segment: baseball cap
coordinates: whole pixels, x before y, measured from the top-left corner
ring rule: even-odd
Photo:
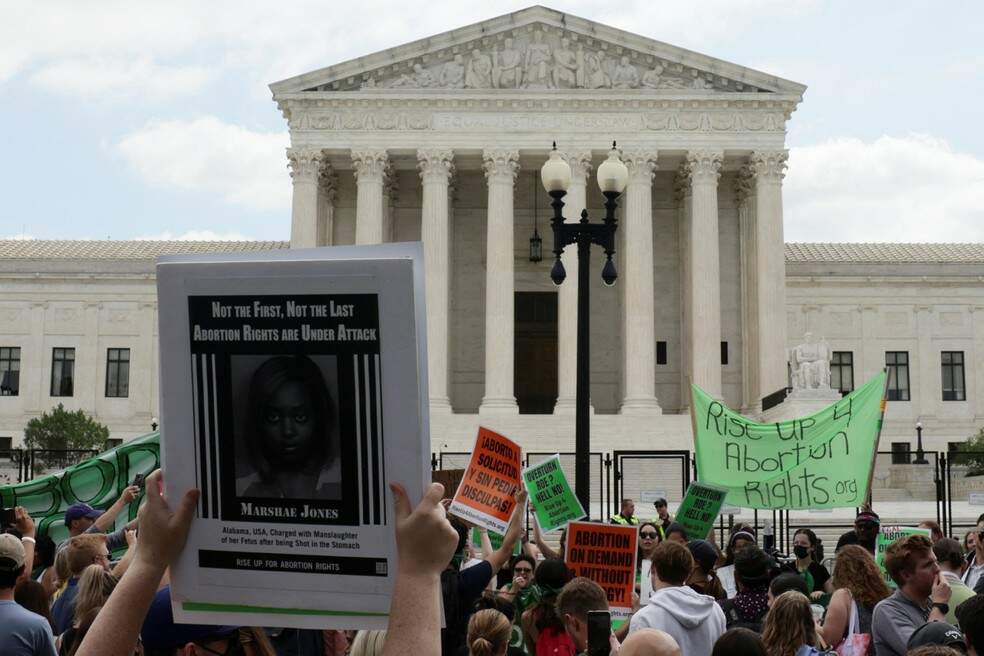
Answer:
[[[688,547],[694,559],[705,573],[710,573],[718,557],[718,552],[711,543],[705,540],[692,540],[688,543]]]
[[[64,522],[67,527],[73,521],[82,518],[96,519],[103,514],[103,511],[95,509],[90,505],[83,503],[72,504],[65,512]]]
[[[954,648],[959,648],[960,652],[966,653],[966,645],[964,636],[958,628],[946,622],[930,621],[915,630],[910,637],[906,649],[911,650],[921,646],[932,645],[939,645]]]
[[[23,566],[25,561],[25,553],[22,541],[12,534],[4,533],[0,535],[0,570],[11,572],[16,570]]]
[[[880,525],[880,516],[872,511],[863,511],[858,514],[855,519],[855,523],[869,522]]]
[[[157,592],[145,617],[140,633],[142,643],[146,647],[156,649],[165,649],[181,647],[190,642],[199,643],[208,639],[217,639],[237,631],[239,626],[227,626],[184,624],[176,624],[173,617],[170,592],[170,586],[166,586]]]

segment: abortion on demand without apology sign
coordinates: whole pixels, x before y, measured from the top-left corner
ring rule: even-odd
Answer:
[[[597,582],[607,593],[612,620],[627,620],[632,614],[638,539],[638,529],[634,526],[610,525],[581,522],[571,522],[568,526],[565,561],[575,576],[582,576]]]
[[[493,431],[480,426],[471,459],[451,504],[449,512],[496,533],[505,534],[515,505],[514,495],[520,484],[521,452],[520,445]]]
[[[881,420],[881,405],[886,374],[882,372],[849,395],[811,416],[772,424],[758,424],[732,411],[694,385],[692,411],[698,477],[728,489],[727,502],[737,506],[760,509],[801,509],[851,507],[858,506],[864,499]]]

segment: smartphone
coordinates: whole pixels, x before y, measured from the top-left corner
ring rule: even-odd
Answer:
[[[587,652],[587,656],[609,656],[611,648],[610,642],[610,638],[612,630],[611,625],[611,616],[609,611],[589,611],[587,624],[588,634],[587,639],[588,645]]]
[[[144,485],[145,478],[146,478],[144,474],[137,474],[133,480],[130,486],[136,486],[142,489]]]
[[[6,527],[15,525],[16,517],[15,510],[12,508],[3,508],[2,511],[2,516],[0,516],[0,527]]]

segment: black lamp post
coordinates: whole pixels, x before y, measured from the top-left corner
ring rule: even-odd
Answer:
[[[529,241],[529,262],[539,263],[542,259],[542,240],[538,232],[537,210],[538,202],[536,179],[534,173],[532,182],[533,184],[533,233]]]
[[[151,427],[152,431],[156,431],[158,426],[158,422],[156,417],[152,417],[151,422]]]
[[[586,208],[581,211],[579,223],[565,223],[563,198],[566,194],[572,177],[570,165],[560,156],[555,143],[549,159],[541,169],[541,177],[544,187],[553,200],[552,205],[554,212],[551,223],[554,235],[555,262],[551,270],[551,278],[556,285],[562,284],[567,275],[560,256],[567,245],[577,244],[578,262],[577,338],[576,345],[575,478],[575,494],[590,516],[590,430],[589,397],[590,377],[589,364],[590,340],[589,268],[590,246],[595,243],[604,249],[606,261],[602,271],[602,279],[606,285],[613,285],[618,275],[613,262],[615,233],[617,228],[615,213],[618,198],[624,190],[628,177],[627,167],[621,162],[614,144],[608,158],[599,168],[597,174],[599,187],[606,199],[606,213],[603,223],[590,224]]]
[[[917,445],[916,458],[912,464],[928,464],[928,460],[925,457],[922,441],[922,426],[921,422],[917,422],[916,426],[917,436]]]

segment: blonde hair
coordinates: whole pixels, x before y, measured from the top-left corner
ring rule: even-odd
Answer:
[[[95,563],[106,544],[106,534],[97,534],[87,533],[70,538],[66,549],[67,553],[68,565],[72,575],[79,576],[86,567]]]
[[[385,630],[374,630],[372,631],[360,631],[356,634],[349,652],[349,656],[381,656],[385,642],[387,633]]]
[[[75,609],[74,620],[77,625],[81,623],[82,618],[91,610],[102,606],[110,596],[117,583],[116,577],[99,565],[93,564],[85,568],[79,578],[77,595],[75,599]]]
[[[476,612],[469,620],[467,634],[468,656],[494,656],[502,652],[510,640],[512,629],[511,623],[505,615],[499,611],[492,609],[484,609]]]
[[[69,565],[68,554],[68,548],[57,550],[54,562],[54,569],[57,586],[62,588],[72,575]]]
[[[809,598],[797,591],[787,591],[777,597],[770,608],[765,619],[762,636],[768,656],[794,656],[799,648],[804,645],[814,646],[818,643]]]

